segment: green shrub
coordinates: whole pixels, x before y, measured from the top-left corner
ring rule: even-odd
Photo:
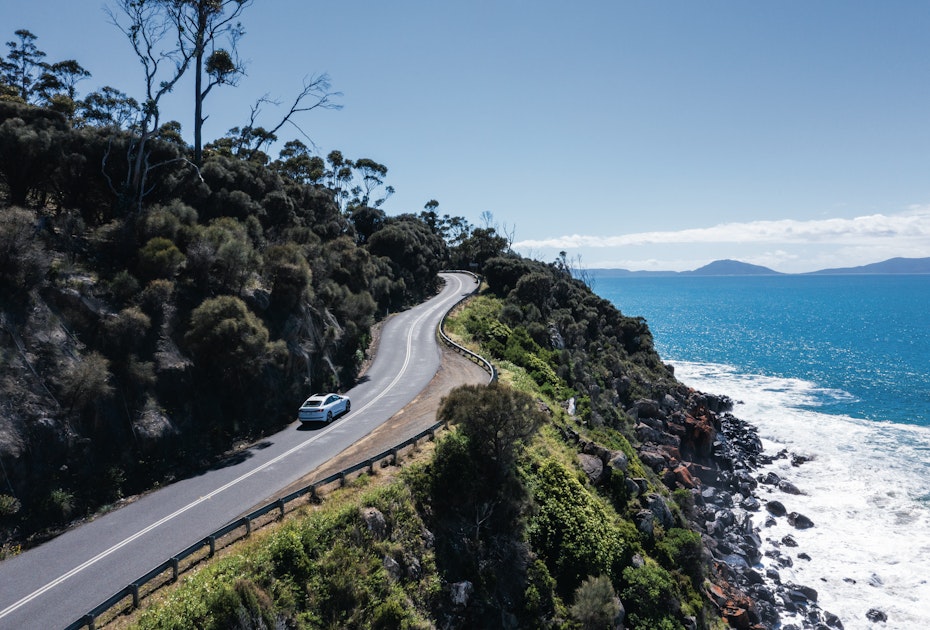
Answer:
[[[138,307],[133,306],[121,310],[117,315],[106,320],[104,327],[107,337],[107,344],[124,352],[136,349],[143,343],[152,325],[151,318]]]
[[[300,251],[299,247],[293,243],[288,243],[284,245],[275,245],[266,250],[264,257],[264,274],[268,283],[271,287],[271,298],[274,303],[284,308],[292,308],[308,294],[308,288],[311,284],[312,274],[306,259]]]
[[[192,235],[190,244],[187,248],[187,269],[202,288],[211,288],[233,293],[240,292],[253,270],[261,266],[261,258],[254,246],[246,225],[234,218],[227,216],[213,220],[207,227],[198,227]]]
[[[527,568],[526,589],[524,595],[524,606],[529,617],[538,619],[551,617],[555,611],[555,592],[556,582],[543,561],[536,559]]]
[[[134,296],[138,291],[140,286],[138,280],[127,270],[122,270],[115,274],[109,285],[111,293],[119,300],[125,302]]]
[[[311,564],[304,547],[300,533],[295,528],[289,527],[276,532],[269,542],[268,547],[270,557],[275,574],[279,576],[290,576],[300,582],[304,581],[310,576]]]
[[[702,578],[703,566],[703,547],[700,535],[696,532],[687,529],[671,528],[665,534],[656,544],[657,557],[664,566],[670,570],[679,568],[687,575],[692,578],[694,584],[699,584]]]
[[[587,578],[575,591],[574,603],[570,609],[571,617],[580,623],[582,630],[606,630],[616,627],[622,608],[609,578],[605,576]]]
[[[375,605],[372,611],[370,624],[371,630],[404,630],[418,627],[418,618],[410,608],[409,603],[396,591],[383,601]]]
[[[142,273],[146,276],[152,278],[171,278],[176,274],[187,258],[170,239],[162,237],[156,237],[149,240],[142,248],[139,253],[139,266]]]
[[[571,594],[586,576],[598,574],[618,577],[629,547],[604,506],[586,490],[574,473],[555,461],[549,461],[540,468],[534,494],[537,506],[537,513],[531,522],[529,532],[531,543],[544,559],[558,582],[560,594]]]
[[[142,292],[141,299],[141,303],[143,308],[149,316],[163,315],[165,311],[171,304],[175,293],[175,285],[173,281],[165,279],[157,279],[150,281]]]
[[[691,513],[694,507],[694,496],[690,489],[682,488],[678,488],[672,492],[672,499],[685,515],[687,515]]]
[[[70,519],[75,509],[75,496],[70,492],[62,488],[58,488],[51,491],[46,502],[46,509],[51,517],[60,522],[65,522]]]
[[[194,626],[206,630],[225,630],[231,628],[275,628],[274,604],[270,596],[253,582],[247,579],[239,579],[233,585],[225,584],[207,594],[207,606],[209,613],[204,619],[194,620]]]
[[[79,410],[102,399],[111,396],[114,390],[110,383],[111,375],[109,368],[109,361],[101,354],[97,352],[91,352],[67,367],[61,377],[61,389],[64,399],[70,403],[69,410]]]
[[[179,200],[174,200],[167,206],[154,206],[146,214],[142,225],[143,237],[148,239],[156,237],[163,237],[179,243],[178,235],[197,223],[198,218],[196,210]]]
[[[670,630],[680,630],[684,627],[677,621],[678,603],[674,581],[667,571],[648,559],[643,566],[638,567],[630,566],[624,569],[622,575],[625,586],[621,592],[621,599],[625,606],[629,623],[632,628],[658,628]]]
[[[237,297],[227,295],[207,299],[191,313],[189,329],[185,335],[185,339],[199,365],[205,369],[227,374],[254,372],[261,366],[261,360],[268,349],[269,332],[260,319]]]
[[[16,497],[6,494],[0,494],[0,518],[14,515],[18,513],[21,507],[21,503]]]

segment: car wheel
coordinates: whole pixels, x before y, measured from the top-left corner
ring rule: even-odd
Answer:
[[[328,412],[327,413],[326,420],[327,424],[331,423],[333,416],[331,411],[330,411]]]
[[[350,401],[346,401],[346,403],[344,413],[347,414],[349,413],[351,407],[351,403]]]

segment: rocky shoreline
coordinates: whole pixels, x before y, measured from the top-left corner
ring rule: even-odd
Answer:
[[[790,534],[777,540],[766,535],[767,528],[784,518],[795,530],[816,526],[811,517],[787,509],[790,497],[803,491],[774,473],[758,474],[759,468],[778,459],[790,458],[793,466],[802,466],[808,459],[784,451],[771,456],[765,453],[755,426],[732,415],[733,401],[726,397],[704,394],[683,386],[660,400],[637,400],[626,412],[636,421],[634,431],[641,460],[655,472],[669,490],[687,489],[694,499],[694,506],[687,515],[691,528],[701,534],[705,550],[708,583],[706,594],[733,628],[748,629],[780,628],[786,630],[844,628],[838,616],[819,607],[816,588],[783,580],[777,567],[790,567],[794,562],[810,560]],[[883,612],[872,609],[870,620],[883,621]],[[762,489],[785,498],[762,499]],[[651,501],[639,498],[647,510]],[[762,570],[763,555],[769,559]]]

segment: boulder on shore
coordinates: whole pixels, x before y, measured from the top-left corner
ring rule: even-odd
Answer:
[[[787,511],[784,505],[780,502],[776,500],[772,500],[774,501],[769,501],[765,504],[766,510],[774,516],[778,517],[787,515]]]
[[[805,515],[796,512],[792,512],[787,515],[789,523],[794,527],[798,529],[805,529],[814,527],[813,521]]]

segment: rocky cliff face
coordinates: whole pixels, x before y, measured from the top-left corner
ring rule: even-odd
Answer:
[[[784,481],[753,475],[760,465],[769,461],[754,426],[731,415],[732,401],[724,397],[703,394],[682,386],[661,400],[638,400],[626,411],[634,420],[640,458],[662,481],[669,490],[686,489],[693,498],[693,507],[687,514],[691,528],[701,534],[709,571],[705,593],[723,618],[736,628],[762,629],[778,626],[782,612],[790,612],[805,619],[804,628],[843,627],[838,617],[818,607],[816,590],[808,586],[782,582],[776,570],[770,568],[764,576],[757,568],[762,557],[762,529],[775,518],[785,517],[797,528],[814,526],[807,516],[789,513],[775,500],[762,505],[755,491],[760,483],[779,485]],[[766,512],[762,526],[755,525],[752,515]],[[644,508],[650,508],[649,497],[639,497]],[[787,487],[784,492],[801,492],[797,488]]]

